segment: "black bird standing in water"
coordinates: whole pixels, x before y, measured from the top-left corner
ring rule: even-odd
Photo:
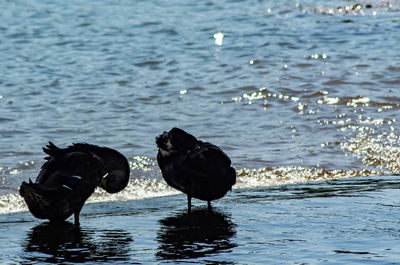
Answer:
[[[208,209],[211,210],[211,201],[221,198],[230,190],[236,181],[236,171],[231,165],[231,160],[220,148],[210,143],[199,141],[192,135],[178,128],[172,128],[169,132],[165,132],[156,138],[156,143],[159,149],[157,157],[158,164],[162,172],[162,176],[166,180],[167,184],[187,194],[188,204],[188,212],[191,212],[191,197],[209,202],[208,203]]]
[[[74,221],[75,225],[79,225],[79,214],[85,202],[91,195],[97,186],[99,186],[109,193],[115,193],[124,189],[127,185],[129,180],[130,170],[127,158],[117,151],[109,148],[82,143],[74,144],[66,148],[62,149],[50,142],[43,150],[48,156],[39,173],[34,184],[29,178],[29,183],[23,182],[19,189],[20,194],[24,199],[30,211],[35,217],[52,221],[62,221],[74,214]]]

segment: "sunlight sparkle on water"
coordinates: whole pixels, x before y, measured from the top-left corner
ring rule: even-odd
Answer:
[[[329,57],[325,54],[313,54],[309,57],[312,59],[326,59]]]
[[[323,99],[318,100],[317,102],[318,104],[322,104],[324,103],[329,105],[336,104],[341,100],[337,97],[331,97],[323,96]]]
[[[246,168],[237,170],[237,184],[235,184],[234,188],[247,188],[259,186],[261,182],[265,186],[292,184],[313,181],[330,180],[334,179],[356,177],[361,176],[365,176],[373,174],[379,174],[379,172],[367,170],[326,170],[322,168],[316,167],[309,168],[292,166],[293,167],[276,167],[268,168],[248,169]]]
[[[250,93],[246,93],[241,96],[237,97],[233,97],[232,100],[235,102],[241,102],[245,100],[247,101],[247,104],[252,104],[254,100],[255,101],[264,99],[264,103],[266,103],[268,98],[274,98],[279,99],[285,101],[291,101],[296,102],[300,100],[300,98],[299,97],[286,95],[280,94],[271,93],[264,87],[263,87],[258,90],[260,91]]]
[[[144,171],[148,171],[157,165],[152,160],[146,157],[142,156],[136,156],[134,157],[133,157],[132,161],[129,161],[130,167],[132,169],[139,169]]]
[[[215,44],[220,46],[220,44],[221,46],[223,41],[224,35],[224,34],[220,32],[216,33],[213,36],[215,40]]]
[[[358,97],[360,98],[355,98],[348,102],[347,105],[350,106],[356,107],[359,104],[365,104],[367,106],[370,101],[370,99],[365,97]]]

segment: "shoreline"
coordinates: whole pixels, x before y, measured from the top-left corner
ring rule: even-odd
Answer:
[[[0,215],[0,247],[4,250],[0,262],[32,264],[39,262],[45,264],[65,263],[72,264],[86,262],[101,264],[112,262],[121,263],[205,264],[223,262],[227,264],[265,264],[300,263],[311,264],[323,262],[330,264],[344,263],[363,264],[378,262],[388,262],[400,259],[400,252],[393,247],[400,236],[398,225],[400,205],[396,199],[400,197],[400,176],[390,175],[331,180],[304,184],[287,185],[250,189],[234,190],[225,197],[213,203],[213,212],[209,213],[205,202],[193,200],[193,215],[186,214],[186,198],[183,194],[132,201],[93,203],[85,205],[82,211],[80,228],[74,228],[70,220],[59,224],[52,224],[46,221],[36,219],[28,212],[13,213]]]
[[[303,184],[336,179],[344,179],[358,177],[380,175],[390,175],[390,173],[370,170],[327,170],[316,167],[307,168],[303,167],[274,167],[276,168],[240,169],[237,172],[237,183],[233,186],[232,190],[236,190],[252,188],[272,187],[276,186],[296,184]],[[115,202],[122,201],[139,200],[180,194],[180,192],[170,187],[161,179],[157,179],[131,178],[128,185],[123,191],[113,194],[107,194],[104,190],[97,188],[92,196],[87,200],[85,204],[105,202]],[[28,211],[24,201],[18,193],[10,193],[0,196],[0,214]]]

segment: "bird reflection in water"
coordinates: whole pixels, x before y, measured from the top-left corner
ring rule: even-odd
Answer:
[[[213,212],[203,209],[194,211],[191,213],[183,213],[160,220],[160,229],[157,235],[157,240],[159,243],[158,251],[156,255],[158,259],[169,260],[198,258],[222,252],[228,252],[237,245],[231,242],[231,238],[236,234],[236,225],[230,221],[230,217],[215,210]]]
[[[33,227],[28,234],[27,241],[24,246],[27,256],[22,258],[28,261],[23,264],[38,263],[44,262],[57,264],[68,262],[76,262],[80,263],[97,261],[97,262],[129,260],[130,244],[133,240],[127,231],[121,230],[99,230],[81,229],[68,222],[55,223],[45,222]]]

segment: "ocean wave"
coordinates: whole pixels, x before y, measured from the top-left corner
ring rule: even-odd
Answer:
[[[337,170],[327,170],[317,167],[313,168],[297,167],[273,167],[275,168],[241,169],[237,170],[237,182],[232,189],[238,189],[262,187],[311,182],[314,181],[327,180],[365,176],[371,175],[382,174],[383,172],[368,170],[353,171]],[[92,203],[118,201],[138,200],[179,194],[179,191],[171,188],[162,180],[158,179],[140,178],[131,179],[127,187],[121,192],[113,194],[107,194],[104,190],[97,188],[93,195],[88,199],[87,203]],[[27,208],[21,196],[17,194],[13,193],[0,196],[0,214],[27,211]]]

